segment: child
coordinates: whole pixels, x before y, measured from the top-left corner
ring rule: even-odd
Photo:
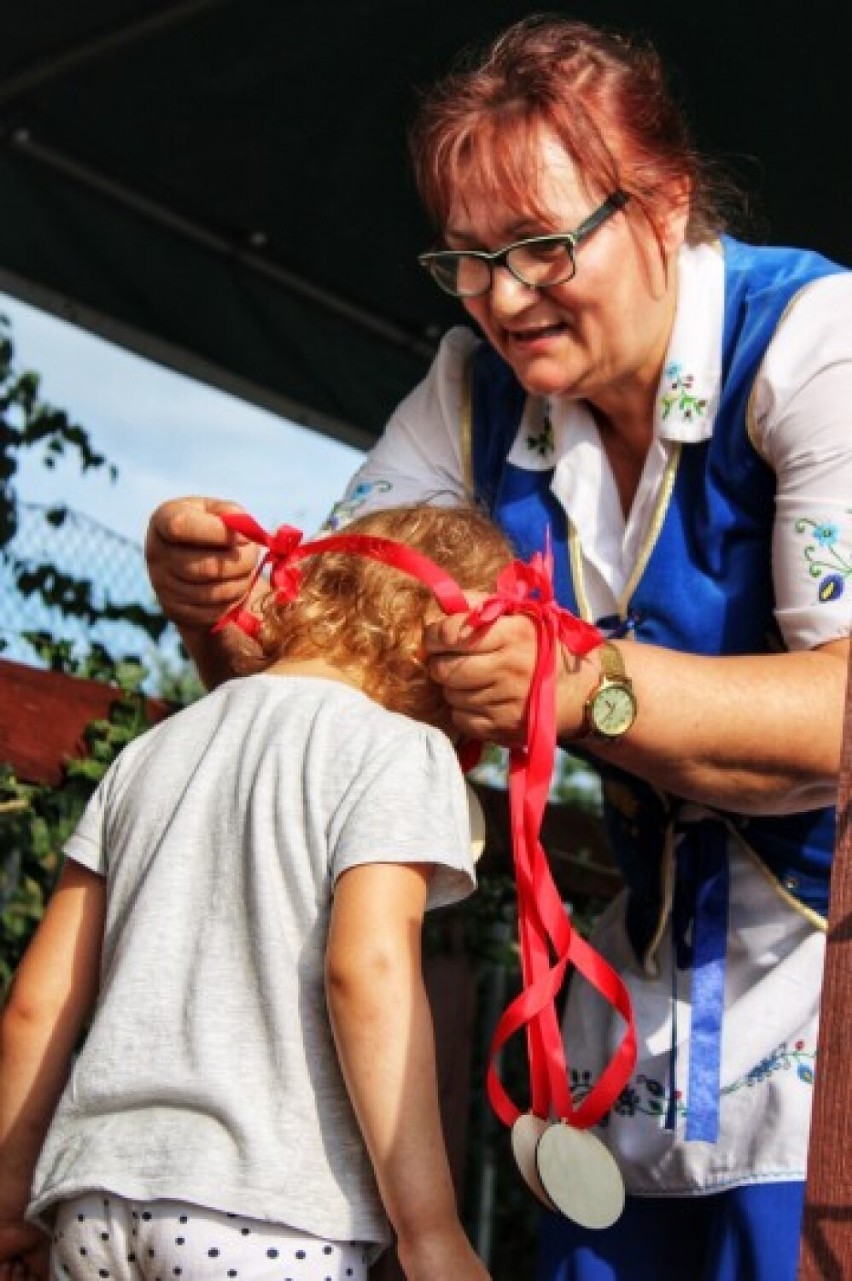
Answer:
[[[466,788],[446,727],[449,710],[421,662],[421,633],[433,597],[419,580],[361,555],[327,551],[299,562],[302,581],[292,603],[267,598],[259,638],[268,667],[226,684],[127,746],[102,782],[70,842],[60,882],[15,978],[3,1020],[3,1072],[0,1117],[0,1261],[0,1278],[48,1277],[45,1227],[51,1234],[51,1278],[204,1281],[214,1278],[361,1281],[393,1229],[408,1281],[488,1281],[459,1223],[441,1130],[430,1017],[420,969],[420,930],[424,909],[458,900],[474,888]],[[422,506],[374,512],[346,529],[406,543],[439,564],[466,590],[491,591],[512,550],[494,526],[472,509]],[[87,1023],[86,1041],[74,1064],[72,1054]]]

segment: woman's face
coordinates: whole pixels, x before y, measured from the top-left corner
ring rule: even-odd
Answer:
[[[587,399],[604,410],[650,387],[656,390],[672,324],[676,294],[676,273],[673,260],[666,269],[653,233],[641,217],[630,218],[630,205],[602,224],[576,251],[576,274],[570,282],[544,289],[533,289],[516,280],[505,267],[495,269],[490,293],[462,302],[496,350],[508,361],[528,393],[544,396],[564,395]],[[445,236],[449,248],[497,250],[524,237],[575,230],[611,192],[588,193],[568,155],[550,134],[542,134],[535,184],[547,219],[523,215],[470,184],[453,203]],[[664,230],[665,253],[671,261],[683,239],[686,215],[672,215],[672,225]]]

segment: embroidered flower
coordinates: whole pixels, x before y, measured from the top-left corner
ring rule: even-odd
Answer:
[[[393,488],[389,481],[380,480],[373,482],[361,482],[354,489],[348,498],[342,500],[335,504],[326,520],[321,527],[322,532],[334,532],[344,527],[354,518],[360,508],[364,506],[371,494],[376,493],[387,493]]]
[[[784,1042],[752,1068],[749,1072],[723,1089],[722,1095],[735,1093],[744,1087],[752,1088],[763,1083],[780,1071],[789,1071],[795,1067],[795,1076],[804,1084],[813,1086],[815,1053],[806,1050],[804,1041],[798,1040],[792,1050]]]
[[[624,1088],[612,1107],[615,1113],[619,1115],[634,1116],[640,1109],[640,1097],[638,1091],[633,1087],[628,1085]]]
[[[827,603],[835,600],[844,594],[847,580],[852,576],[852,556],[837,547],[840,536],[839,526],[833,522],[820,522],[803,517],[796,521],[795,528],[797,533],[804,534],[814,540],[803,551],[809,574],[813,579],[818,579],[817,598],[820,603]]]
[[[826,576],[821,582],[818,589],[818,598],[821,603],[825,603],[839,598],[843,593],[845,586],[844,576],[839,574],[833,573]]]
[[[666,420],[675,409],[685,421],[691,421],[695,418],[700,418],[706,413],[707,403],[706,397],[698,397],[693,394],[694,375],[683,373],[680,362],[672,362],[665,368],[664,375],[666,383],[661,393],[662,419]]]
[[[837,541],[839,534],[838,527],[834,524],[814,525],[813,536],[822,546],[830,546]]]
[[[813,1086],[815,1077],[814,1065],[817,1053],[805,1049],[805,1042],[799,1039],[791,1050],[785,1042],[763,1058],[748,1071],[719,1092],[722,1097],[736,1093],[745,1088],[758,1088],[780,1072],[791,1072],[791,1080],[798,1080],[804,1086]],[[614,1104],[611,1113],[600,1122],[605,1126],[613,1114],[630,1118],[639,1116],[662,1117],[669,1111],[670,1096],[668,1086],[661,1081],[640,1073],[634,1081],[627,1084]],[[571,1068],[571,1096],[578,1105],[591,1089],[590,1072]],[[673,1097],[674,1111],[681,1120],[688,1115],[688,1107],[681,1091],[676,1089]]]
[[[549,414],[545,413],[540,432],[527,434],[526,439],[527,448],[541,457],[545,457],[554,451],[554,434],[551,420]]]
[[[750,1087],[765,1080],[783,1065],[779,1062],[778,1051],[766,1057],[758,1062],[745,1076],[744,1083]]]

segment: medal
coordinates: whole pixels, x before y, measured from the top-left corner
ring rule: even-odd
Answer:
[[[469,782],[465,779],[465,788],[467,798],[471,838],[471,857],[475,864],[483,854],[486,842],[486,825],[484,813],[477,794]]]
[[[619,1217],[625,1204],[625,1189],[619,1169],[612,1155],[599,1138],[586,1129],[579,1129],[564,1123],[555,1123],[546,1128],[535,1147],[535,1160],[540,1182],[547,1196],[560,1212],[583,1228],[601,1229],[611,1226]]]
[[[536,1160],[536,1152],[540,1137],[553,1124],[529,1112],[518,1117],[511,1128],[511,1144],[515,1161],[524,1180],[533,1193],[552,1212],[557,1209],[545,1191],[540,1180]]]

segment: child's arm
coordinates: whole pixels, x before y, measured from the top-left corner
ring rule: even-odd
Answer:
[[[97,995],[105,909],[105,883],[103,878],[70,860],[65,865],[42,920],[16,972],[3,1013],[0,1035],[0,1266],[19,1255],[35,1277],[46,1276],[47,1237],[41,1230],[24,1222],[35,1164],[46,1132],[67,1077],[73,1052]]]
[[[429,867],[378,863],[350,869],[340,876],[335,890],[326,959],[326,981],[328,1005],[344,1078],[372,1161],[383,1202],[396,1234],[399,1259],[409,1281],[487,1281],[488,1275],[461,1227],[445,1148],[439,1108],[432,1021],[421,970],[421,928],[427,893]]]

